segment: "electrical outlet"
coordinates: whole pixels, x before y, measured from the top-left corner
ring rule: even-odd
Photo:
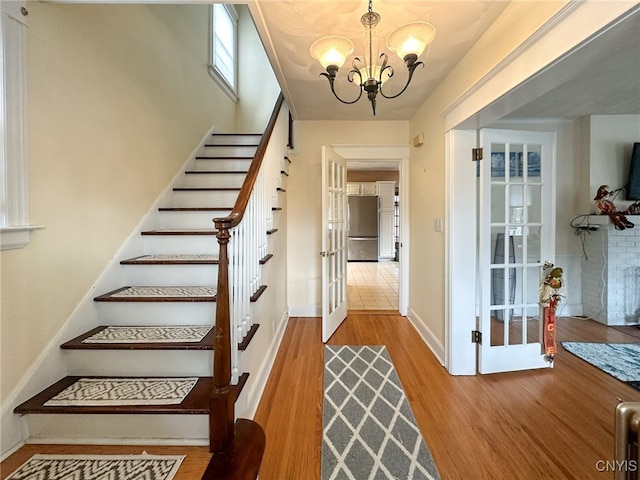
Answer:
[[[438,218],[434,218],[433,227],[435,232],[442,232],[442,219]]]

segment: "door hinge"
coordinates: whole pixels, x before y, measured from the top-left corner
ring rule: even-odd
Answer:
[[[472,343],[476,343],[480,344],[482,341],[482,334],[480,331],[474,330],[471,333],[471,339]]]
[[[481,147],[479,148],[473,148],[472,151],[472,161],[479,161],[483,159],[483,148]]]

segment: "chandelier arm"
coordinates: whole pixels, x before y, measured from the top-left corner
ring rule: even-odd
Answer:
[[[420,65],[424,66],[423,62],[418,61],[409,67],[408,68],[409,75],[407,81],[405,85],[400,92],[394,95],[385,95],[381,88],[379,93],[385,98],[390,99],[399,97],[408,87],[411,81],[416,67]],[[393,68],[389,76],[391,77],[393,73]],[[391,66],[388,66],[384,68],[391,68]]]
[[[362,78],[360,72],[355,68],[348,72],[347,78],[350,83],[354,83],[354,75],[358,75],[360,79],[359,86],[360,93],[355,99],[350,101],[344,100],[338,96],[336,92],[334,87],[334,83],[336,76],[337,69],[332,71],[328,69],[330,71],[327,73],[323,72],[319,75],[326,77],[330,83],[330,87],[331,91],[337,99],[341,102],[345,104],[353,104],[357,102],[362,96],[363,90],[360,85],[362,82]],[[355,67],[355,60],[354,65]]]

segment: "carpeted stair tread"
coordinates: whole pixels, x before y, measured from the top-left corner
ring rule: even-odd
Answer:
[[[86,343],[85,340],[107,329],[110,326],[99,326],[84,333],[61,345],[61,349],[74,350],[214,350],[215,329],[212,328],[203,339],[197,342],[186,342],[172,341],[150,342],[121,341],[110,343]],[[259,324],[254,324],[245,337],[238,345],[238,349],[242,351],[246,349],[259,327]],[[162,328],[173,328],[171,326]]]
[[[217,235],[217,230],[213,229],[155,229],[141,232],[141,235],[149,236],[153,235],[162,236],[160,235],[185,236],[189,235],[196,236],[213,236]]]
[[[125,265],[215,265],[219,263],[218,256],[216,255],[204,254],[199,255],[189,254],[177,255],[164,254],[160,255],[144,255],[120,261],[120,264]]]
[[[185,174],[190,175],[199,175],[208,174],[212,175],[217,174],[245,174],[248,172],[245,170],[194,170],[184,171]]]
[[[104,302],[216,302],[216,288],[209,286],[125,286],[95,297],[93,301]],[[256,302],[268,287],[262,284],[258,289],[251,297],[252,302]]]
[[[225,211],[230,211],[234,208],[232,207],[160,207],[158,210],[162,212],[207,212],[212,211],[210,212]]]
[[[94,298],[95,301],[137,302],[161,302],[165,301],[184,302],[216,302],[216,288],[208,286],[125,286]]]
[[[199,377],[196,384],[180,404],[170,405],[131,405],[109,406],[48,406],[44,404],[81,378],[110,378],[95,376],[67,376],[39,393],[14,409],[14,413],[19,414],[196,414],[209,415],[209,399],[213,386],[213,377]],[[249,373],[244,373],[240,378],[238,384],[232,386],[236,399],[246,383]],[[116,377],[120,378],[137,378],[135,377]]]
[[[179,192],[214,192],[219,191],[223,192],[236,191],[240,191],[242,187],[175,187],[172,191]]]

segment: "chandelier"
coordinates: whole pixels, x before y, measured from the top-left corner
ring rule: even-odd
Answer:
[[[386,42],[388,49],[398,55],[404,62],[408,71],[408,77],[405,85],[399,92],[393,95],[387,95],[382,90],[382,84],[394,74],[393,66],[388,64],[388,57],[386,53],[378,54],[378,35],[376,28],[382,16],[372,10],[372,0],[369,0],[368,11],[361,18],[361,22],[364,28],[364,46],[363,59],[355,57],[352,64],[352,68],[347,75],[347,79],[350,83],[359,84],[359,94],[354,100],[343,100],[335,91],[334,84],[338,71],[355,48],[351,39],[340,36],[329,36],[318,39],[310,46],[310,53],[327,71],[320,74],[328,79],[332,93],[341,102],[347,104],[355,104],[362,96],[366,92],[375,116],[376,111],[376,98],[378,93],[385,98],[391,99],[400,96],[408,87],[416,67],[424,64],[418,58],[433,40],[436,32],[434,27],[428,22],[414,22],[401,26],[389,35]]]

